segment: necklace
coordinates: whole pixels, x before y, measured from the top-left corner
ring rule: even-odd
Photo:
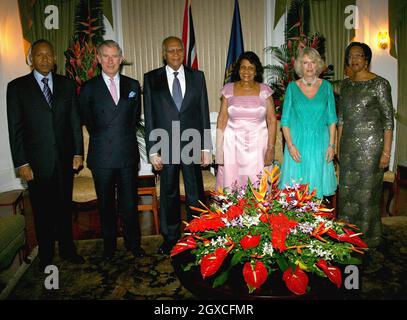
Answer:
[[[309,87],[313,86],[316,82],[317,81],[317,77],[313,77],[315,78],[310,82],[306,81],[305,78],[301,78],[301,79],[305,86],[306,85],[308,87]]]

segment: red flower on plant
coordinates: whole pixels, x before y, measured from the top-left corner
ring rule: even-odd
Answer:
[[[170,256],[172,257],[173,256],[184,251],[196,248],[197,246],[197,244],[195,240],[192,236],[188,236],[178,241],[176,245],[172,248]]]
[[[341,272],[339,268],[334,266],[328,266],[327,262],[325,260],[321,259],[315,264],[328,276],[328,277],[330,281],[334,283],[339,289],[342,283],[342,279]]]
[[[211,276],[216,273],[222,264],[228,253],[228,251],[224,248],[218,248],[213,252],[204,256],[202,259],[200,268],[203,279],[207,277]]]
[[[282,213],[277,214],[279,215],[269,215],[268,219],[272,227],[272,243],[273,247],[281,251],[279,252],[285,251],[287,248],[285,242],[288,232],[293,228],[297,226],[298,222],[290,219]]]
[[[294,272],[293,272],[291,267],[290,267],[284,271],[283,275],[283,279],[288,289],[292,292],[297,295],[302,295],[306,293],[309,280],[307,274],[297,266],[296,267],[296,268]]]
[[[211,230],[218,231],[219,228],[225,227],[225,223],[222,220],[220,216],[216,216],[212,217],[209,220],[206,216],[201,216],[190,221],[186,228],[188,230],[194,233],[198,232],[202,232],[207,230]]]
[[[345,228],[343,228],[346,234],[343,234],[339,235],[339,240],[343,242],[347,242],[355,245],[358,247],[364,248],[368,248],[367,244],[361,240],[359,236],[361,233],[358,234],[349,229]]]
[[[257,247],[260,241],[261,237],[260,235],[255,235],[255,236],[248,234],[242,238],[240,242],[241,245],[244,250]]]
[[[255,289],[260,288],[263,283],[267,280],[268,274],[267,268],[265,266],[261,261],[256,261],[254,267],[251,262],[246,262],[243,268],[243,276],[249,288],[250,293],[254,291]]]

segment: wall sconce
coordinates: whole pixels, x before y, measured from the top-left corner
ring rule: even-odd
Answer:
[[[378,42],[378,46],[383,49],[387,49],[389,45],[390,39],[388,33],[389,32],[379,32],[377,36]]]

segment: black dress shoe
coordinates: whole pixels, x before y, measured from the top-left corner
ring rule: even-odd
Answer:
[[[115,252],[110,252],[104,251],[103,255],[103,259],[106,261],[110,261],[114,259]]]
[[[146,253],[143,248],[140,247],[134,250],[132,250],[133,256],[136,258],[142,257],[146,256]]]
[[[85,263],[85,259],[83,257],[76,253],[68,255],[62,255],[59,257],[63,260],[76,264],[81,264]]]

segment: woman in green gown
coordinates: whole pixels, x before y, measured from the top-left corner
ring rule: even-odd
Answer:
[[[372,51],[365,43],[353,42],[346,48],[345,54],[346,64],[350,71],[349,78],[343,80],[340,93],[338,132],[339,142],[339,158],[340,168],[338,210],[339,218],[358,226],[364,234],[364,239],[371,249],[377,247],[381,241],[381,214],[380,201],[382,190],[384,169],[389,165],[392,139],[392,131],[394,125],[390,83],[386,80],[368,70],[372,56]]]
[[[295,62],[295,70],[301,79],[289,83],[285,94],[281,124],[286,143],[279,187],[283,188],[298,183],[305,184],[309,183],[309,190],[317,189],[317,198],[334,195],[337,187],[337,181],[332,160],[335,152],[336,125],[337,119],[333,89],[329,82],[318,77],[325,65],[316,49],[307,47],[303,49]]]

